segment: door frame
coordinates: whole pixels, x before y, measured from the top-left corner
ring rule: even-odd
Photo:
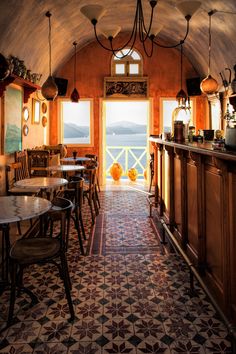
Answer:
[[[154,128],[153,113],[153,100],[152,98],[140,99],[128,99],[130,100],[124,99],[111,99],[100,98],[99,101],[99,133],[100,131],[99,138],[99,181],[101,185],[105,185],[106,183],[105,172],[105,167],[104,160],[103,160],[105,148],[106,140],[105,136],[106,126],[106,114],[105,103],[108,102],[115,101],[113,102],[133,101],[145,101],[149,103],[148,108],[147,131],[147,136],[149,136],[151,132],[152,132]],[[148,163],[147,165],[147,182],[149,185],[150,181],[150,173]],[[151,144],[147,142],[147,154],[149,154],[150,150],[150,146]]]

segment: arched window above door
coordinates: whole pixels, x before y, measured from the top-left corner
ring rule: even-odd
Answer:
[[[116,53],[116,57],[114,54],[111,61],[111,75],[114,76],[125,76],[125,77],[129,76],[133,77],[142,76],[143,72],[143,60],[141,54],[136,50],[132,50],[129,54],[130,48],[126,48]],[[128,54],[125,58],[120,59],[118,58],[125,55]]]

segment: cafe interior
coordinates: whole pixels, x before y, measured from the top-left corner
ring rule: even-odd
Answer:
[[[215,0],[47,0],[1,0],[0,5],[0,238],[0,353],[218,353],[236,353],[236,114],[236,2]],[[144,164],[130,141],[126,147],[108,147],[106,117],[109,103],[124,103],[132,105],[145,102],[147,109],[145,131]],[[128,136],[139,123],[138,116],[121,128]],[[134,156],[131,165],[120,159],[119,148]],[[110,137],[116,138],[115,129]]]

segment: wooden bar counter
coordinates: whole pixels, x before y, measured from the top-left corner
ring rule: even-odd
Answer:
[[[152,135],[148,140],[155,146],[158,190],[159,194],[159,215],[165,219],[179,244],[198,270],[202,278],[225,315],[232,323],[236,324],[236,152],[221,151],[213,150],[210,143],[186,143],[182,144],[163,140]]]

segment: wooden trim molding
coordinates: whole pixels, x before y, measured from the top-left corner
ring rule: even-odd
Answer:
[[[108,99],[109,98],[125,98],[129,99],[132,98],[143,98],[147,99],[149,96],[149,89],[148,78],[146,77],[135,78],[131,77],[105,77],[104,80],[104,98]]]

